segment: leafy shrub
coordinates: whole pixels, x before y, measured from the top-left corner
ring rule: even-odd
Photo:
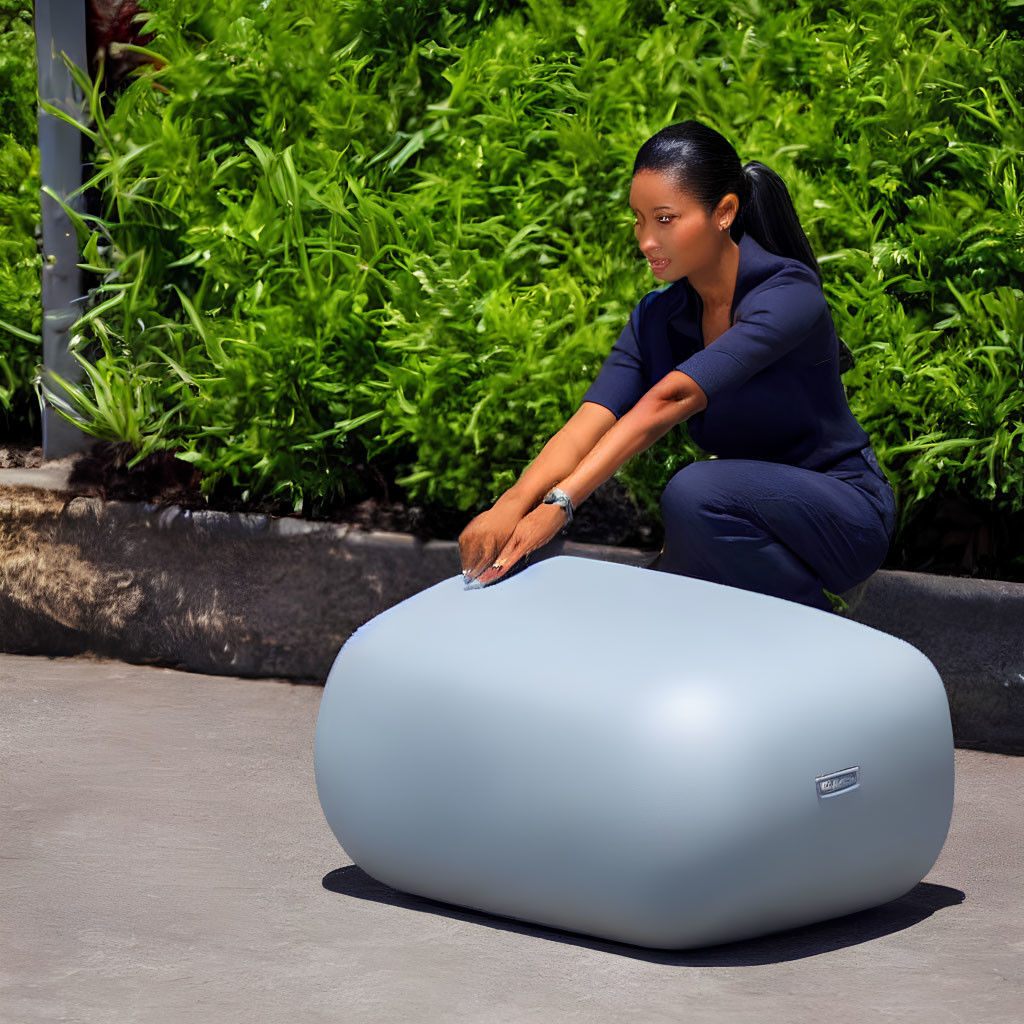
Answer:
[[[26,0],[0,0],[0,423],[6,436],[28,433],[38,422],[38,407],[30,384],[41,355],[40,262],[34,235],[39,218],[39,182],[36,140],[36,85],[32,5]]]
[[[745,159],[762,159],[786,177],[822,265],[837,326],[859,361],[846,378],[852,406],[870,433],[909,514],[922,498],[944,489],[1024,509],[1024,352],[1022,346],[1024,231],[1020,193],[1024,53],[1015,5],[981,1],[962,10],[940,0],[771,3],[755,0],[456,3],[276,0],[260,5],[214,0],[199,12],[181,0],[152,0],[149,27],[163,66],[140,75],[105,116],[94,89],[95,177],[104,204],[99,220],[79,222],[87,262],[100,278],[95,305],[75,329],[92,384],[66,390],[64,407],[100,436],[131,440],[141,453],[172,445],[203,471],[205,485],[272,495],[314,514],[359,491],[354,468],[365,456],[388,470],[411,495],[471,510],[502,490],[573,410],[634,303],[653,283],[633,244],[626,201],[632,157],[644,138],[671,121],[696,116],[725,132]],[[696,454],[682,430],[620,473],[635,494],[650,507],[670,473]]]

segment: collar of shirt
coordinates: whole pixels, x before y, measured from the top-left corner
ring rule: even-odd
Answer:
[[[700,348],[702,342],[701,318],[702,314],[702,304],[698,295],[685,277],[651,294],[661,314],[657,319],[663,319]],[[730,319],[734,321],[737,308],[746,295],[785,266],[790,261],[767,251],[746,232],[739,241],[739,263],[732,303]]]

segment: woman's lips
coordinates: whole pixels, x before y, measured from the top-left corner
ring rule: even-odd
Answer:
[[[666,258],[654,258],[648,257],[648,261],[652,270],[657,271],[665,268],[670,261]]]

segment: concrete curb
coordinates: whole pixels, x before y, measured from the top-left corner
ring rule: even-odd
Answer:
[[[848,616],[866,625],[902,638],[925,653],[937,667],[948,693],[957,745],[1014,753],[1024,753],[1024,584],[896,571],[880,571],[846,595]]]
[[[23,471],[0,471],[0,650],[6,653],[64,655],[92,652],[134,663],[159,663],[197,672],[323,681],[339,648],[354,630],[384,609],[460,571],[457,544],[449,541],[422,542],[407,535],[365,532],[346,525],[128,503],[73,496],[63,490],[61,474],[45,478]],[[909,641],[933,660],[947,687],[958,745],[1024,753],[1024,585],[882,570],[847,596],[849,617]],[[651,552],[567,543],[563,553],[635,564],[648,562]]]
[[[74,496],[56,489],[4,485],[0,475],[0,650],[6,653],[70,655],[87,651],[136,663],[160,663],[196,672],[323,681],[342,643],[363,623],[399,601],[461,571],[457,543],[449,541],[422,542],[409,535],[362,531],[347,525],[124,502]],[[618,548],[565,544],[564,552],[615,561],[650,558],[648,554]]]

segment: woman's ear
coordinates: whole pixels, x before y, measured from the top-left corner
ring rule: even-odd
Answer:
[[[719,202],[713,214],[715,225],[722,231],[729,229],[738,214],[739,206],[739,197],[734,193],[727,193]]]

